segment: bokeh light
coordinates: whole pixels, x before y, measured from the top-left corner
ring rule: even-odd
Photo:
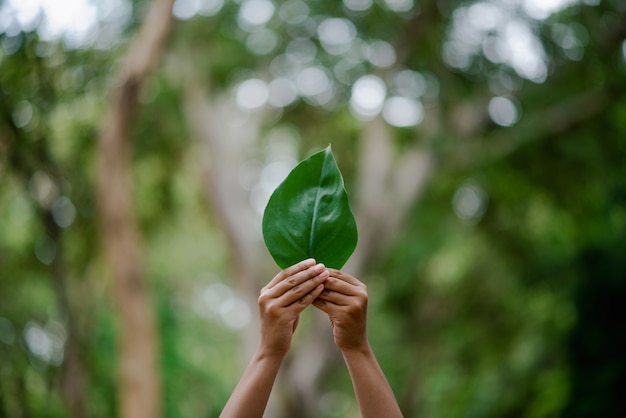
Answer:
[[[320,41],[325,50],[329,53],[335,55],[343,54],[349,50],[356,36],[356,29],[353,23],[346,19],[342,18],[329,18],[322,21],[319,25],[317,30]]]
[[[287,23],[294,25],[300,24],[306,21],[309,15],[309,8],[305,2],[298,0],[288,0],[279,7],[278,13],[280,18]]]
[[[254,79],[249,79],[243,82],[236,88],[235,101],[238,107],[245,110],[255,110],[259,109],[265,105],[269,97],[269,91],[267,83],[263,80],[252,78]]]
[[[373,0],[343,0],[343,5],[349,10],[356,12],[361,12],[369,10],[372,6],[373,4]]]
[[[487,195],[482,187],[479,186],[478,183],[472,180],[466,180],[456,191],[452,200],[452,207],[456,215],[461,221],[469,223],[476,223],[482,218],[487,208]]]
[[[368,61],[373,65],[380,68],[387,68],[392,66],[396,61],[396,53],[392,45],[387,42],[381,40],[377,40],[370,43],[368,47],[367,56]]]
[[[247,48],[252,52],[258,55],[267,55],[274,51],[278,45],[279,41],[278,35],[272,30],[265,28],[260,28],[262,29],[255,30],[250,33],[247,38],[246,43]]]
[[[272,17],[275,11],[275,5],[269,0],[244,0],[241,4],[238,17],[238,23],[241,28],[249,30],[257,26],[265,25]]]
[[[62,228],[67,228],[73,224],[75,220],[77,212],[75,207],[71,200],[65,196],[60,196],[55,202],[52,207],[52,215],[53,219],[58,226]]]
[[[271,105],[278,108],[286,107],[293,103],[298,97],[298,89],[294,82],[287,78],[278,78],[271,81],[269,85],[269,96],[268,100]]]
[[[63,326],[59,322],[50,321],[43,327],[36,322],[30,321],[25,325],[23,333],[24,339],[30,353],[38,359],[52,365],[58,366],[62,363],[64,355],[64,347],[66,339],[66,332]]]
[[[411,10],[414,5],[413,0],[384,0],[384,4],[391,10],[399,13],[403,12],[407,12]]]
[[[191,302],[191,306],[198,315],[207,319],[216,320],[226,328],[233,331],[238,331],[244,328],[249,324],[251,317],[251,311],[249,306],[243,299],[238,296],[232,288],[220,282],[214,282],[193,293]]]
[[[513,98],[507,97],[499,96],[491,99],[488,106],[488,113],[492,120],[497,124],[501,126],[508,127],[513,125],[519,121],[520,117],[520,108],[518,103]]]
[[[399,96],[395,96],[387,99],[384,105],[383,112],[383,117],[386,122],[393,126],[400,127],[407,127],[414,126],[420,123],[423,119],[424,112],[422,103],[414,99]]]
[[[111,0],[104,2],[94,2],[87,0],[65,0],[60,8],[59,1],[51,0],[8,0],[0,4],[0,32],[4,32],[11,36],[15,36],[22,30],[28,32],[36,29],[42,41],[62,41],[66,48],[73,49],[91,46],[98,48],[110,48],[120,37],[124,29],[130,20],[132,12],[132,6],[128,0]]]
[[[520,0],[512,2],[501,2],[493,0],[486,0],[457,8],[453,14],[452,24],[448,33],[448,38],[442,48],[442,57],[448,66],[464,71],[469,69],[475,62],[475,58],[480,54],[495,64],[505,64],[514,69],[519,76],[537,83],[544,82],[548,74],[548,57],[536,31],[535,20],[544,19],[570,5],[571,1],[553,0],[546,2]],[[559,41],[569,59],[578,60],[582,58],[582,43],[575,32],[556,27],[560,37]],[[518,5],[526,11],[526,16],[518,14]]]
[[[373,118],[379,114],[382,109],[386,96],[386,86],[382,79],[374,75],[367,75],[360,78],[354,83],[350,100],[350,109],[355,117],[362,120],[368,120]]]

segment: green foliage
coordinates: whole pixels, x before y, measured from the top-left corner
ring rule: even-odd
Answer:
[[[297,165],[276,189],[270,198],[265,210],[263,220],[263,235],[267,248],[278,265],[282,268],[286,268],[308,258],[312,258],[330,268],[341,269],[356,247],[357,241],[357,226],[350,207],[342,176],[336,163],[329,145],[324,151],[320,151]]]
[[[366,263],[362,276],[370,292],[369,336],[407,417],[487,417],[623,416],[624,334],[621,323],[624,287],[623,239],[626,234],[626,71],[624,10],[619,1],[580,2],[540,20],[528,18],[526,2],[516,3],[515,22],[528,24],[532,51],[542,47],[546,79],[535,83],[517,73],[506,50],[490,49],[500,27],[494,25],[479,44],[467,46],[477,33],[449,44],[456,18],[475,15],[474,3],[500,5],[504,2],[416,2],[413,11],[396,13],[386,6],[405,2],[375,2],[368,11],[350,10],[347,5],[368,2],[279,2],[266,25],[243,28],[240,23],[241,2],[227,2],[218,14],[177,21],[161,70],[145,85],[133,133],[134,206],[141,226],[147,276],[160,329],[166,417],[217,416],[241,372],[238,332],[223,321],[219,296],[235,288],[229,238],[214,209],[207,203],[206,148],[191,139],[183,83],[193,75],[212,103],[232,102],[239,82],[252,77],[268,83],[280,77],[296,82],[298,71],[314,66],[329,78],[333,99],[300,95],[285,107],[249,111],[242,126],[261,118],[259,137],[241,147],[245,166],[234,169],[236,176],[272,161],[277,142],[265,137],[277,127],[298,127],[288,161],[324,146],[323,138],[334,137],[333,150],[341,162],[348,190],[360,190],[359,173],[382,169],[385,154],[370,168],[359,165],[364,136],[370,122],[353,116],[350,101],[355,80],[364,75],[379,75],[390,95],[400,94],[393,80],[400,69],[420,73],[430,91],[417,98],[423,107],[423,121],[415,126],[389,128],[392,151],[401,156],[415,147],[431,155],[434,168],[427,184],[389,245]],[[37,346],[28,330],[46,341],[68,347],[70,331],[80,347],[88,416],[107,417],[116,415],[116,330],[110,281],[100,254],[95,183],[98,132],[115,71],[150,2],[136,0],[126,33],[109,48],[69,48],[60,41],[42,40],[33,27],[1,27],[0,41],[0,416],[69,417],[61,388],[65,365]],[[353,392],[345,369],[337,368],[324,383],[324,417],[354,414]],[[328,53],[316,26],[329,17],[346,18],[354,27],[354,44],[344,53]],[[520,118],[510,126],[497,125],[489,115],[488,104],[494,96],[510,98]],[[390,68],[373,65],[371,44],[382,39],[398,54]],[[309,10],[301,21],[285,22],[285,3]],[[219,141],[234,143],[234,127],[224,120],[206,120],[223,128]],[[265,35],[277,42],[263,53],[250,46]],[[336,171],[332,195],[348,205]],[[255,171],[255,183],[245,185],[252,200],[264,177]],[[469,20],[460,29],[485,28],[488,20]],[[313,163],[319,170],[332,160],[321,152]],[[451,67],[466,46],[471,53],[467,61]],[[483,202],[469,217],[461,204]],[[269,279],[274,270],[259,265],[258,270]],[[397,215],[392,204],[380,217]],[[289,264],[312,255],[303,250]],[[335,241],[329,248],[352,249]],[[288,195],[304,191],[291,184]],[[261,231],[260,218],[249,223]]]

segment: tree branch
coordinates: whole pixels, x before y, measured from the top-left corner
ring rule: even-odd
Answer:
[[[100,135],[98,194],[103,246],[113,272],[115,300],[121,333],[119,344],[119,383],[118,388],[119,416],[123,418],[151,418],[161,416],[161,383],[158,360],[157,326],[146,289],[138,224],[133,211],[131,169],[131,127],[137,107],[140,88],[156,67],[171,26],[171,11],[173,0],[155,0],[135,40],[129,50],[112,94],[107,113],[104,119]]]

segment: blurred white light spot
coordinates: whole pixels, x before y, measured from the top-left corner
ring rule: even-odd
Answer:
[[[552,14],[569,6],[575,3],[577,0],[523,0],[523,10],[532,18],[538,20],[544,20]]]
[[[192,294],[191,299],[191,305],[193,310],[200,316],[207,319],[219,320],[223,325],[232,330],[237,330],[246,326],[250,319],[250,310],[247,304],[237,296],[233,290],[228,286],[219,282],[215,282]]]
[[[471,56],[468,52],[459,42],[455,41],[449,41],[445,42],[442,48],[442,57],[445,63],[450,67],[463,70],[468,68],[472,61]]]
[[[200,5],[199,14],[205,16],[211,16],[216,15],[222,8],[225,0],[200,0]]]
[[[398,127],[408,127],[418,125],[423,119],[423,105],[419,101],[409,98],[396,96],[386,100],[383,110],[383,117],[390,125]]]
[[[302,67],[300,60],[295,56],[291,54],[281,54],[273,58],[271,62],[269,67],[271,74],[275,77],[296,77]]]
[[[373,0],[343,0],[343,3],[346,8],[350,10],[359,12],[368,10],[373,4]]]
[[[460,220],[471,223],[477,222],[485,213],[487,206],[487,196],[483,189],[475,182],[470,180],[466,182],[458,188],[453,197],[452,202],[452,206],[455,213]]]
[[[250,110],[255,110],[264,106],[268,99],[269,95],[268,86],[265,81],[258,79],[250,79],[241,83],[237,88],[235,98],[236,103],[241,109]]]
[[[371,119],[378,115],[382,108],[386,97],[386,88],[385,84],[379,77],[372,75],[367,75],[360,78],[354,83],[350,100],[350,107],[355,117],[365,120]]]
[[[24,332],[24,339],[29,350],[34,356],[46,362],[57,366],[62,363],[64,354],[64,346],[66,337],[66,333],[63,327],[59,324],[54,322],[50,322],[43,327],[36,323],[30,321],[25,325]]]
[[[16,104],[15,108],[12,115],[13,121],[16,127],[23,128],[31,122],[33,115],[33,108],[30,102],[26,100],[22,100]]]
[[[219,313],[221,309],[221,303],[234,297],[234,293],[230,287],[221,283],[212,283],[205,288],[201,293],[202,300],[208,310],[209,316],[211,316]]]
[[[500,96],[498,96],[491,99],[488,106],[488,111],[489,115],[494,122],[500,126],[509,127],[519,121],[520,117],[519,113],[520,113],[517,103],[511,98]]]
[[[285,51],[288,55],[292,57],[297,59],[300,63],[305,65],[313,62],[317,53],[317,47],[311,40],[307,39],[294,39],[286,46]]]
[[[297,164],[297,160],[293,156],[296,152],[297,146],[298,134],[291,129],[287,128],[276,128],[271,131],[271,137],[267,153],[277,159],[275,159],[263,167],[260,173],[258,182],[255,187],[251,190],[250,197],[250,202],[252,206],[258,214],[262,215],[271,195],[293,168]]]
[[[56,200],[58,195],[58,189],[54,181],[49,175],[39,169],[33,175],[29,181],[29,190],[32,197],[44,208],[49,209]]]
[[[243,300],[237,297],[233,297],[223,301],[220,305],[220,317],[226,327],[232,330],[241,330],[249,324],[251,316],[250,309],[247,303]]]
[[[554,24],[552,27],[552,34],[554,39],[561,47],[565,55],[570,59],[575,61],[579,61],[583,58],[584,52],[583,43],[579,38],[573,26],[562,24]],[[584,34],[588,36],[584,27],[580,27],[579,31],[585,31]]]
[[[337,55],[342,54],[348,51],[356,35],[356,29],[353,23],[346,19],[340,18],[329,18],[322,21],[318,27],[318,36],[325,50],[331,54]]]
[[[468,9],[468,17],[471,25],[480,30],[488,31],[494,29],[502,20],[502,16],[500,12],[501,9],[491,3],[483,1],[471,5]]]
[[[482,52],[486,58],[495,63],[508,65],[515,70],[519,76],[537,83],[545,81],[548,71],[548,58],[534,26],[527,20],[521,19],[512,7],[502,2],[490,2],[482,1],[469,6],[461,6],[454,11],[452,22],[449,28],[447,40],[443,43],[442,57],[447,66],[464,71],[469,69],[474,61],[474,57]]]
[[[275,32],[269,29],[263,29],[254,31],[249,34],[246,41],[246,45],[249,50],[258,55],[266,55],[272,52],[277,46],[279,41],[278,37]]]
[[[275,161],[265,166],[261,172],[260,178],[260,182],[265,186],[273,190],[277,188],[280,183],[285,179],[293,167],[293,165],[287,162],[283,161]]]
[[[0,317],[0,342],[1,342],[7,345],[13,344],[15,337],[15,329],[12,322],[4,317]]]
[[[282,108],[290,105],[298,98],[298,91],[296,85],[290,80],[286,78],[278,78],[269,83],[269,98],[268,100],[271,105],[278,108]]]
[[[298,0],[289,0],[281,5],[278,11],[280,18],[287,23],[295,25],[305,22],[307,20],[309,13],[309,8],[305,2]]]
[[[179,19],[183,20],[187,20],[193,17],[199,12],[201,0],[176,0],[173,5],[172,10],[173,16]]]
[[[535,82],[543,82],[547,76],[547,66],[544,60],[544,50],[536,36],[533,33],[527,23],[520,21],[513,20],[506,25],[505,34],[507,45],[510,50],[510,63],[519,75]]]
[[[503,41],[499,37],[490,35],[484,39],[482,47],[482,51],[486,58],[492,62],[497,64],[501,64],[507,62],[510,57],[510,52]]]
[[[52,207],[52,216],[55,222],[59,226],[62,228],[67,228],[72,225],[76,217],[76,209],[71,200],[64,196],[62,196],[56,200]]]
[[[416,98],[421,97],[426,92],[427,84],[425,78],[420,73],[410,70],[401,70],[394,75],[393,82],[394,92],[405,97]]]
[[[331,82],[329,77],[326,71],[319,67],[309,67],[302,70],[298,75],[296,79],[296,84],[299,91],[302,95],[312,97],[323,93],[330,88]]]
[[[238,18],[240,26],[245,29],[250,27],[263,25],[271,19],[275,10],[274,4],[269,0],[245,0],[240,7]]]
[[[413,0],[384,0],[385,3],[388,8],[393,11],[398,12],[405,12],[410,11],[413,7]]]
[[[8,0],[0,2],[0,33],[4,32],[9,36],[16,36],[20,31],[27,32],[37,31],[41,41],[48,42],[62,41],[65,47],[71,49],[92,45],[98,48],[110,46],[116,41],[131,17],[132,8],[128,0],[110,0],[106,2],[97,2],[89,0],[65,0],[61,2],[57,0]]]
[[[251,206],[255,211],[258,215],[263,215],[265,209],[274,189],[261,184],[257,184],[251,191],[249,197]]]
[[[391,66],[395,63],[396,59],[396,53],[392,45],[384,41],[375,41],[370,44],[368,49],[367,58],[370,63],[380,68],[386,68]]]

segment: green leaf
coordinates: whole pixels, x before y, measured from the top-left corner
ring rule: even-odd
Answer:
[[[357,239],[357,229],[355,220],[350,208],[342,177],[329,146],[325,150],[317,153],[297,165],[273,193],[264,212],[263,223],[263,234],[266,246],[277,264],[283,269],[307,258],[312,258],[330,268],[341,269],[356,247]]]

